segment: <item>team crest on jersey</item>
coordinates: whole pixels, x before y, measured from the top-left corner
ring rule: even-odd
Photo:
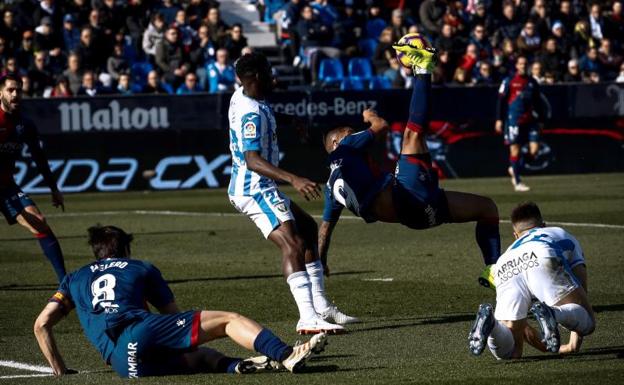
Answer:
[[[284,213],[285,213],[289,210],[285,207],[287,206],[283,203],[277,203],[279,204],[275,205],[276,209],[281,212]]]
[[[244,138],[255,138],[256,136],[256,126],[254,122],[250,121],[246,123],[245,122],[243,129],[243,134]]]

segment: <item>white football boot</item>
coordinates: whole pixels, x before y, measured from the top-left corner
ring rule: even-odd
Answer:
[[[317,334],[321,333],[336,334],[340,334],[347,333],[343,326],[331,323],[324,320],[320,318],[313,318],[315,319],[306,320],[300,319],[297,324],[296,329],[297,333],[302,334]]]
[[[339,310],[336,306],[332,304],[329,308],[320,314],[321,318],[325,321],[341,325],[351,324],[361,322],[358,318],[347,315]]]
[[[318,354],[322,352],[326,346],[328,337],[326,333],[319,333],[314,336],[308,341],[302,344],[297,345],[293,347],[293,351],[288,358],[285,359],[281,364],[288,370],[293,373],[295,373],[305,366],[306,362],[311,356],[313,353]]]

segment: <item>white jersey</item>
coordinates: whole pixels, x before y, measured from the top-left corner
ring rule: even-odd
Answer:
[[[244,153],[251,150],[260,152],[261,157],[278,167],[279,157],[279,151],[276,132],[276,121],[271,107],[267,104],[244,95],[242,87],[233,93],[228,112],[230,128],[230,149],[232,157],[232,164],[231,177],[228,192],[229,196],[253,196],[267,189],[276,188],[275,181],[248,169],[245,160]]]
[[[537,228],[530,231],[511,245],[499,259],[492,270],[497,294],[495,318],[499,320],[507,320],[512,321],[526,318],[533,296],[551,307],[580,286],[571,270],[570,260],[577,264],[584,263],[584,259],[579,261],[578,256],[582,256],[582,251],[578,242],[570,235],[560,228]],[[574,248],[570,248],[571,243],[575,243]]]

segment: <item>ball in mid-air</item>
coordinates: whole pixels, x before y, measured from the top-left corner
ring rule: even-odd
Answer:
[[[423,49],[432,47],[431,43],[428,40],[425,36],[419,33],[410,33],[403,36],[397,43],[397,45],[409,45],[415,48]],[[411,63],[408,57],[403,53],[397,51],[397,58],[403,67],[411,68]]]

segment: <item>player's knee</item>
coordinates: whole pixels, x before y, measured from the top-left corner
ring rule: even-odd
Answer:
[[[241,314],[234,312],[228,312],[227,316],[228,322],[229,323],[239,321],[243,319],[244,318]]]

